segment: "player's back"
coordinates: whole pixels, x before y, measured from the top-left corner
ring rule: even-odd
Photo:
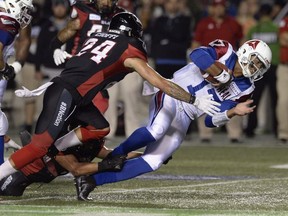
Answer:
[[[76,89],[83,98],[88,92],[93,95],[97,92],[102,90],[124,78],[129,73],[133,71],[125,67],[124,64],[125,59],[130,58],[139,58],[147,61],[146,51],[144,42],[136,38],[118,34],[100,32],[102,33],[96,33],[89,38],[84,44],[80,52],[75,55],[67,62],[64,70],[60,76],[62,81]]]

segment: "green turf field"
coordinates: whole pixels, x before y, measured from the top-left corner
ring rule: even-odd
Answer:
[[[253,215],[277,216],[288,215],[288,170],[271,168],[280,165],[285,168],[288,163],[288,146],[271,143],[264,138],[261,141],[235,145],[228,143],[226,139],[218,140],[218,144],[201,144],[194,141],[186,142],[173,156],[173,160],[156,172],[131,180],[99,187],[91,194],[94,200],[90,202],[80,202],[76,200],[72,177],[67,176],[59,178],[52,183],[43,185],[35,184],[29,187],[21,198],[9,197],[0,197],[0,209],[1,215],[33,216],[52,215],[79,215],[88,216],[92,215],[111,216],[179,216],[202,215],[212,216],[219,215],[237,215],[246,216]]]

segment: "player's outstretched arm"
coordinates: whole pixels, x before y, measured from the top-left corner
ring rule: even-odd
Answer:
[[[200,100],[186,91],[178,85],[170,80],[164,78],[158,73],[146,62],[139,58],[127,58],[124,63],[125,67],[134,69],[141,76],[151,84],[167,94],[168,95],[174,98],[194,105],[198,108],[211,115],[216,114],[219,110],[218,106],[221,104],[213,101],[211,97],[201,98]]]

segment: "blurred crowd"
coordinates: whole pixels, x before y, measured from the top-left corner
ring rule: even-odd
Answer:
[[[263,79],[255,82],[256,90],[253,96],[254,103],[258,106],[256,112],[244,118],[239,117],[234,119],[225,127],[212,130],[205,127],[201,117],[195,125],[191,125],[187,139],[192,138],[194,133],[198,133],[202,142],[211,142],[214,133],[219,131],[227,133],[227,138],[233,143],[243,143],[243,137],[252,138],[263,133],[272,133],[280,143],[287,143],[288,135],[288,116],[287,112],[288,102],[288,11],[288,0],[195,0],[119,0],[118,5],[137,15],[144,26],[144,39],[147,44],[147,49],[151,64],[161,75],[167,78],[171,78],[173,73],[188,63],[187,54],[193,49],[203,45],[207,45],[215,39],[223,39],[228,41],[237,49],[244,41],[255,38],[263,40],[271,47],[273,54],[272,66]],[[62,68],[55,65],[51,53],[51,59],[44,57],[49,48],[49,42],[66,24],[70,16],[69,0],[33,0],[35,8],[32,23],[32,42],[28,59],[22,71],[21,78],[17,78],[15,83],[10,83],[10,88],[15,89],[22,85],[30,89],[36,88],[60,73]],[[123,93],[117,95],[117,114],[108,109],[106,116],[111,125],[111,133],[107,136],[111,138],[118,135],[129,136],[135,129],[144,124],[148,114],[148,99],[141,95],[143,81],[138,77],[132,77],[132,83],[137,78],[137,86],[125,85],[121,86]],[[15,124],[10,126],[20,127],[20,131],[25,129],[32,133],[38,112],[37,101],[43,99],[35,98],[25,99],[22,109],[24,113],[24,118],[20,125]],[[125,97],[133,98],[128,94],[132,87],[136,98],[133,102],[125,102]],[[68,41],[65,45],[66,52],[71,53],[71,47]],[[137,107],[136,113],[129,108]]]

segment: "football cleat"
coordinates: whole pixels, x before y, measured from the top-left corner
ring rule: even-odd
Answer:
[[[79,176],[74,179],[75,183],[76,190],[77,194],[77,199],[80,201],[90,201],[93,199],[88,195],[95,189],[96,185],[94,180],[93,177],[89,176]]]

